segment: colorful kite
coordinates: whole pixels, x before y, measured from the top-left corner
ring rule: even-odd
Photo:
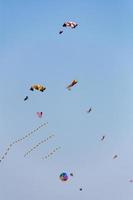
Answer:
[[[39,118],[42,118],[43,112],[38,112],[36,113]]]
[[[63,172],[64,173],[61,173],[59,177],[61,181],[67,181],[68,180],[68,176],[67,173]]]
[[[71,83],[71,85],[70,83],[67,87],[68,90],[72,90],[71,89],[74,85],[78,83],[78,81],[77,80],[73,80]]]
[[[42,85],[39,84],[31,86],[30,90],[32,91],[37,90],[42,92],[47,89],[45,88],[47,87],[45,87]]]
[[[65,22],[62,26],[64,27],[75,28],[79,25],[75,22],[67,21],[69,22]]]

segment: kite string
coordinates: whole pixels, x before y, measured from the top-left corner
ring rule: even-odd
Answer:
[[[30,149],[24,154],[24,158],[25,157],[28,155],[34,150],[42,144],[45,143],[50,139],[56,135],[50,135],[50,136],[43,140],[42,140]]]
[[[49,123],[47,122],[45,123],[44,123],[38,127],[27,134],[23,137],[17,140],[16,140],[10,144],[8,148],[7,148],[5,152],[1,157],[0,162],[6,157],[4,156],[8,156],[7,155],[14,144],[16,144],[21,141],[22,141],[28,137],[29,137],[34,133],[44,126],[45,126]]]

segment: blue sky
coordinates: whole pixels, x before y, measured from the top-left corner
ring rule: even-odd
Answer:
[[[133,15],[133,2],[130,0],[118,0],[114,1],[96,0],[70,0],[65,1],[55,0],[33,1],[2,0],[0,8],[0,24],[1,28],[0,33],[0,82],[1,89],[0,108],[0,149],[1,155],[9,144],[29,131],[35,128],[45,121],[49,123],[47,127],[42,129],[36,135],[13,147],[6,159],[0,165],[0,192],[2,200],[35,200],[52,199],[59,200],[63,198],[65,200],[81,199],[104,200],[132,200],[133,186],[128,180],[133,178],[133,163],[132,158],[133,150],[132,146],[133,136],[133,108],[132,104],[133,100],[132,85],[133,63],[132,59],[133,33],[132,23]],[[57,136],[33,152],[29,157],[25,158],[23,156],[27,149],[46,137],[53,132]],[[66,29],[61,36],[58,33],[63,23],[69,20],[75,21],[80,24],[75,30]],[[57,146],[63,147],[55,155],[48,160],[42,162],[41,157]],[[37,83],[45,85],[47,89],[44,93],[34,92],[29,91],[30,86]],[[74,172],[74,177],[69,179],[67,183],[62,183],[59,179],[59,174],[64,171],[69,173]],[[70,92],[66,90],[66,86],[74,79],[78,79],[78,83]],[[43,111],[45,116],[41,119],[37,119],[36,111]],[[92,111],[88,116],[85,112],[91,105]],[[106,135],[106,139],[102,144],[100,140],[102,135]],[[30,99],[26,102],[22,101],[27,94]],[[118,159],[112,160],[113,155],[118,154]],[[78,191],[80,187],[84,188],[82,192]]]

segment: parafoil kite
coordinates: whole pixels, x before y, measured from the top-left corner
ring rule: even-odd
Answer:
[[[32,91],[37,90],[42,92],[47,89],[45,88],[47,87],[45,87],[42,85],[39,84],[31,86],[30,90]]]
[[[39,118],[42,118],[43,112],[38,112],[36,113]]]
[[[68,180],[68,176],[67,173],[63,172],[64,173],[61,173],[59,177],[61,181],[67,181]]]
[[[75,22],[67,21],[69,22],[66,22],[61,26],[66,27],[75,28],[79,25]]]
[[[62,25],[62,26],[66,28],[66,27],[71,28],[72,28],[72,29],[77,27],[78,25],[76,22],[68,21],[66,22]],[[60,29],[59,34],[61,34],[65,31],[61,30]]]
[[[72,90],[71,89],[74,85],[78,83],[78,81],[77,80],[73,80],[71,83],[71,85],[70,83],[67,87],[68,90]]]

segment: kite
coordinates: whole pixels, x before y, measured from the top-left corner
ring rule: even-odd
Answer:
[[[73,177],[74,176],[73,173],[69,173],[71,174],[69,175]]]
[[[61,26],[66,27],[75,28],[79,25],[75,22],[74,22],[68,21],[70,22],[66,22]]]
[[[24,99],[24,101],[28,100],[28,96],[27,95]]]
[[[77,27],[79,25],[75,22],[67,21],[69,22],[65,22],[62,26],[66,28],[66,27],[71,28],[72,28],[72,29]],[[61,34],[65,31],[61,30],[60,29],[59,34]]]
[[[132,183],[133,183],[133,179],[130,179],[129,182]]]
[[[64,173],[61,173],[59,177],[61,181],[67,181],[68,180],[68,176],[67,173],[63,172]]]
[[[81,191],[84,189],[80,188],[78,189]]]
[[[104,136],[102,136],[101,140],[102,142],[105,138],[105,134]]]
[[[38,112],[36,113],[40,119],[41,117],[42,119],[43,112]]]
[[[40,141],[39,143],[34,146],[24,154],[24,158],[25,157],[28,155],[34,150],[42,144],[45,143],[50,139],[56,135],[51,135],[45,139]]]
[[[79,25],[75,22],[69,21],[67,22],[65,22],[62,26],[66,28],[67,27],[72,29],[77,27]],[[59,34],[61,34],[65,31],[61,30],[60,29]]]
[[[53,155],[56,151],[60,149],[62,147],[57,147],[54,149],[48,154],[44,157],[42,157],[43,160],[48,158]]]
[[[87,113],[89,113],[93,110],[92,109],[91,107],[88,111],[87,109]]]
[[[77,80],[73,80],[71,83],[71,85],[70,83],[67,87],[68,90],[72,90],[71,89],[74,85],[78,83],[78,81]]]
[[[62,34],[63,32],[63,30],[61,30],[60,29],[59,34]]]
[[[42,92],[47,89],[46,88],[46,87],[43,86],[39,84],[31,86],[30,90],[32,91],[37,90]]]
[[[49,123],[45,122],[47,123],[44,123],[38,127],[27,134],[21,138],[19,138],[19,139],[12,142],[6,150],[2,157],[0,159],[0,163],[4,158],[5,160],[5,155],[6,157],[8,153],[12,147],[14,145],[18,143],[23,141],[25,139],[29,137],[37,131],[44,126],[45,126]]]
[[[115,159],[119,156],[117,155],[115,155],[114,154],[113,159]]]

